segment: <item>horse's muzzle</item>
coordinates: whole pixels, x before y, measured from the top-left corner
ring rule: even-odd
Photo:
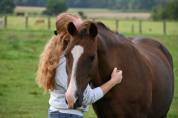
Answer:
[[[74,108],[74,105],[77,100],[77,99],[74,95],[66,93],[65,95],[66,103],[68,104],[68,108]]]

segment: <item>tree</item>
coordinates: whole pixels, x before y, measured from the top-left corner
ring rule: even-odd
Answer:
[[[172,0],[167,4],[165,4],[155,7],[152,12],[152,18],[155,20],[162,20],[166,19],[173,20],[178,20],[178,13],[177,15],[178,11],[178,0]]]
[[[178,0],[172,0],[167,6],[166,11],[169,16],[169,19],[176,20],[178,20]]]
[[[13,1],[14,0],[0,0],[0,13],[2,14],[13,13],[15,6],[15,5]]]
[[[166,11],[163,6],[164,5],[160,5],[156,7],[152,10],[152,14],[151,15],[154,20],[164,20],[168,18]]]
[[[46,10],[44,13],[44,14],[51,15],[56,15],[67,10],[67,6],[65,2],[65,0],[48,0]]]

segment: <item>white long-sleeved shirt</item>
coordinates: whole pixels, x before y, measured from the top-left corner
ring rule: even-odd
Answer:
[[[74,114],[78,115],[83,116],[83,112],[88,110],[88,105],[93,103],[102,98],[104,94],[103,93],[102,89],[99,87],[93,89],[88,85],[84,92],[82,107],[78,109],[68,109],[67,102],[66,104],[65,97],[65,93],[67,90],[67,85],[68,77],[66,71],[66,59],[64,55],[61,55],[59,64],[56,70],[55,81],[55,89],[52,91],[50,91],[50,95],[49,104],[50,105],[49,110],[52,111],[58,111],[62,113],[67,113]]]

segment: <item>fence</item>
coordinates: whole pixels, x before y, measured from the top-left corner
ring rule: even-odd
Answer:
[[[100,21],[107,25],[112,30],[124,33],[147,34],[155,34],[174,35],[178,35],[178,22],[172,21],[162,21],[136,20],[121,20],[117,19],[101,18],[94,18],[91,20],[96,21]],[[51,30],[55,29],[55,17],[50,17],[40,16],[36,17],[28,16],[22,17],[24,16],[4,16],[0,18],[2,23],[3,20],[3,27],[2,25],[1,29],[22,29],[41,30]]]
[[[130,20],[108,19],[103,19],[97,18],[99,19],[92,19],[95,21],[101,21],[111,28],[113,30],[120,32],[136,34],[155,34],[172,35],[178,35],[178,22],[172,21],[159,21],[143,20]]]

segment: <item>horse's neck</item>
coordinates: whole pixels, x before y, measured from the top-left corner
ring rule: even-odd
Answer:
[[[99,37],[98,40],[98,56],[97,71],[96,77],[97,75],[97,80],[95,80],[95,82],[96,86],[104,83],[110,79],[111,77],[112,70],[116,67],[119,69],[126,69],[128,65],[129,64],[131,63],[133,57],[135,56],[136,56],[134,52],[136,51],[132,45],[132,44],[129,40],[125,39],[119,39],[119,35],[118,37],[114,39],[110,39],[102,37]],[[131,57],[132,57],[132,58],[128,58]],[[122,36],[121,38],[123,38]]]

